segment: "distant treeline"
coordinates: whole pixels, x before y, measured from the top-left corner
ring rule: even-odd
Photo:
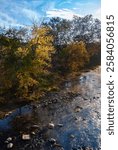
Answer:
[[[61,81],[68,76],[75,76],[79,73],[84,69],[95,66],[100,64],[101,55],[100,32],[100,22],[98,19],[94,19],[91,15],[89,15],[82,18],[76,16],[70,21],[65,19],[57,18],[51,18],[48,22],[44,22],[39,26],[35,24],[30,29],[22,28],[11,28],[7,29],[3,28],[0,28],[0,90],[0,97],[4,97],[6,99],[29,100],[37,100],[48,91],[56,90]]]

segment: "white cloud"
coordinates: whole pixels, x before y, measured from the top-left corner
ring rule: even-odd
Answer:
[[[11,17],[5,13],[0,12],[0,16],[1,20],[6,21],[9,23],[16,23],[16,20]]]
[[[24,27],[24,25],[18,23],[17,20],[16,20],[8,15],[8,14],[1,12],[0,15],[0,26],[4,27],[5,25],[6,28],[13,27]]]
[[[35,20],[38,21],[40,17],[39,13],[37,13],[37,12],[30,9],[24,8],[22,10],[22,14],[23,12],[25,16],[31,20]]]
[[[80,16],[80,15],[71,10],[67,9],[52,9],[54,10],[50,10],[46,12],[47,17],[61,17],[59,18],[67,19],[71,20],[72,19],[74,15],[79,16]]]
[[[25,27],[27,26],[19,23],[12,23],[14,22],[10,23],[6,22],[8,21],[2,20],[0,17],[0,27],[10,28],[11,27]]]

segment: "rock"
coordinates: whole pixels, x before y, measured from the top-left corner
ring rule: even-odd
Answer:
[[[88,98],[87,97],[83,97],[84,100],[88,100]]]
[[[9,149],[13,148],[13,143],[8,143],[7,145],[7,149]]]
[[[12,141],[12,137],[9,137],[5,140],[9,142]]]
[[[75,112],[80,112],[82,108],[83,107],[78,106],[75,108]]]
[[[86,76],[81,76],[79,79],[79,81],[84,81],[86,78]]]
[[[75,136],[71,134],[70,137],[71,138],[75,138]]]
[[[22,136],[22,140],[30,140],[31,139],[30,134],[23,134]]]
[[[56,144],[56,139],[52,138],[49,140],[51,144]]]
[[[5,116],[6,117],[7,117],[12,114],[12,111],[10,111],[6,113]]]
[[[34,125],[31,127],[36,129],[40,127],[37,125]]]
[[[5,117],[8,117],[9,115],[9,113],[7,113],[6,112]]]
[[[80,112],[81,109],[80,108],[76,108],[75,111],[76,112]]]
[[[54,123],[49,123],[48,126],[49,129],[53,129],[55,127]]]
[[[52,146],[56,147],[60,147],[61,148],[63,147],[59,144],[56,143]]]
[[[58,124],[59,127],[63,127],[63,124]]]
[[[32,135],[35,135],[35,132],[31,132]]]

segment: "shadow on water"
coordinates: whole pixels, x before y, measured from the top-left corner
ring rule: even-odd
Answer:
[[[7,132],[9,131],[12,133],[20,134],[21,133],[26,133],[30,134],[32,132],[36,132],[36,134],[33,138],[37,137],[36,135],[41,136],[37,133],[44,130],[43,135],[44,140],[47,141],[51,138],[52,138],[56,139],[59,144],[65,149],[63,150],[76,150],[81,148],[85,149],[85,147],[89,147],[94,149],[92,150],[98,150],[100,147],[100,68],[97,68],[96,70],[85,73],[75,81],[71,82],[72,81],[68,81],[65,85],[65,91],[64,89],[62,93],[75,92],[79,95],[75,97],[71,97],[71,100],[66,99],[65,97],[61,99],[61,94],[53,95],[53,98],[57,99],[58,100],[54,103],[50,103],[45,107],[39,103],[28,105],[25,106],[17,109],[11,114],[3,119],[0,120],[0,133],[4,132],[5,135],[6,133],[6,137],[8,137]],[[47,146],[45,141],[44,148],[45,146],[44,150],[51,150],[56,149],[54,147],[50,147],[50,145]],[[51,121],[55,125],[53,129],[48,129],[48,125]],[[49,96],[50,101],[52,97]],[[59,127],[59,125],[60,124],[63,126]],[[38,149],[36,146],[34,149]]]

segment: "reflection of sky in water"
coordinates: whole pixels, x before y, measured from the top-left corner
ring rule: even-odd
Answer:
[[[17,116],[31,112],[31,107],[27,106],[22,107],[15,110],[17,111],[15,111],[10,115],[6,117],[5,118],[0,120],[0,131],[10,129],[11,127],[11,126],[10,122]]]

